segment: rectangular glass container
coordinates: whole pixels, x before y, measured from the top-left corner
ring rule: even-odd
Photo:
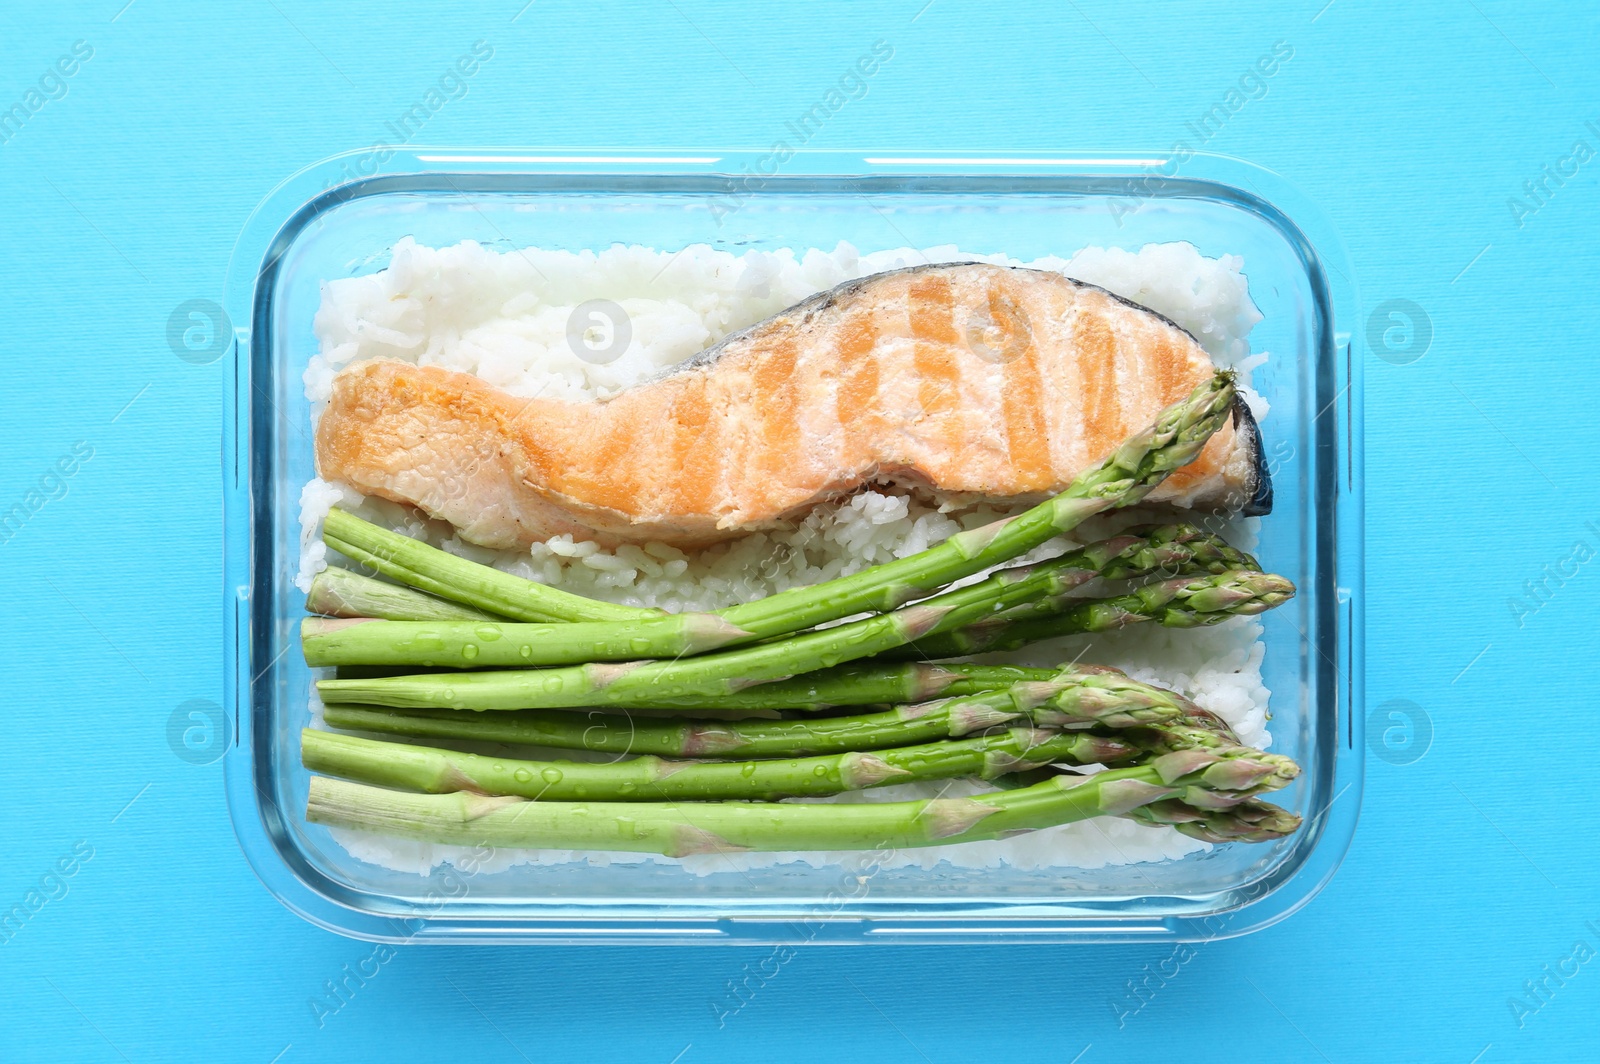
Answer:
[[[232,725],[225,770],[233,824],[253,868],[278,899],[314,923],[360,938],[409,942],[822,943],[1172,940],[1223,937],[1262,928],[1300,907],[1333,875],[1354,831],[1361,796],[1362,615],[1361,378],[1348,341],[1356,292],[1341,246],[1322,216],[1280,177],[1223,156],[797,154],[781,164],[762,152],[588,152],[419,149],[333,157],[292,176],[249,219],[231,262],[225,309],[235,337],[224,437],[227,712]],[[1205,255],[1241,254],[1252,298],[1264,316],[1250,336],[1252,349],[1272,352],[1253,380],[1272,408],[1263,427],[1277,495],[1257,552],[1266,568],[1292,577],[1300,595],[1263,618],[1275,750],[1296,757],[1306,772],[1278,801],[1306,817],[1302,831],[1273,844],[1223,846],[1179,860],[1091,870],[903,868],[876,871],[863,887],[852,869],[793,865],[699,876],[660,863],[518,867],[464,880],[447,866],[423,878],[357,861],[304,816],[308,775],[297,757],[311,677],[296,644],[305,598],[296,588],[299,488],[314,474],[308,406],[300,377],[317,345],[311,329],[322,280],[376,271],[403,236],[437,247],[473,238],[487,246],[601,249],[618,242],[670,251],[701,242],[723,250],[830,247],[845,239],[861,250],[949,245],[1028,260],[1094,245],[1135,249],[1149,242],[1190,241]]]

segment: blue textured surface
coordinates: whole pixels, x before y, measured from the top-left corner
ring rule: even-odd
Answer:
[[[643,11],[540,0],[434,10],[264,0],[212,16],[168,0],[0,8],[0,110],[19,102],[28,116],[0,129],[0,340],[6,360],[0,505],[34,510],[0,545],[6,752],[0,906],[37,909],[0,937],[0,1060],[720,1060],[841,1056],[887,1060],[1113,1061],[1169,1052],[1187,1059],[1503,1061],[1600,1058],[1600,898],[1594,825],[1561,805],[1578,792],[1560,766],[1591,766],[1600,748],[1588,686],[1600,643],[1591,633],[1599,546],[1595,172],[1600,170],[1600,15],[1593,4],[1245,3],[1234,10],[913,0],[777,10],[679,0]],[[480,38],[495,49],[466,91],[430,117],[420,139],[439,144],[765,146],[880,37],[895,58],[813,138],[818,147],[1167,149],[1280,40],[1295,54],[1205,145],[1277,169],[1324,205],[1348,242],[1363,292],[1357,334],[1385,300],[1413,300],[1432,330],[1374,329],[1368,364],[1369,707],[1378,710],[1362,825],[1344,869],[1318,899],[1287,922],[1248,938],[1195,946],[813,950],[747,978],[766,951],[481,948],[399,951],[321,1020],[311,1004],[375,949],[304,925],[261,890],[235,847],[219,767],[175,757],[167,721],[183,701],[220,698],[218,435],[226,360],[198,366],[173,355],[167,317],[185,299],[219,298],[223,268],[246,214],[281,177],[320,156],[372,143]],[[719,1022],[741,980],[748,1003]]]

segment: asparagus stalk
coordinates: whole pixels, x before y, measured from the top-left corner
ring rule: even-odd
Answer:
[[[1075,552],[1084,563],[1075,575],[1064,567],[1061,578],[1063,590],[1098,576],[1125,578],[1160,572],[1173,574],[1222,571],[1228,568],[1257,568],[1253,558],[1228,546],[1222,539],[1186,523],[1128,529],[1118,536]],[[374,579],[334,565],[314,576],[307,600],[307,611],[329,617],[381,619],[393,621],[492,621],[505,619],[478,609],[445,600],[408,587]],[[1035,608],[1052,609],[1051,600],[1023,605],[1006,611],[1004,617],[1020,619]],[[417,648],[419,660],[406,660],[405,664],[429,664],[439,647],[433,645]],[[683,644],[673,644],[647,656],[674,656],[685,651]],[[463,667],[459,644],[449,667]],[[642,656],[630,646],[629,657]],[[374,633],[369,629],[361,634],[369,639]],[[501,664],[527,664],[518,660]]]
[[[377,618],[413,621],[488,621],[497,619],[495,615],[403,586],[374,579],[337,566],[331,566],[313,577],[307,600],[307,611],[331,617],[352,618]]]
[[[926,701],[941,696],[959,696],[1001,688],[1023,679],[1049,679],[1056,669],[1005,665],[980,665],[963,662],[934,664],[868,661],[852,663],[799,675],[789,680],[767,683],[718,698],[650,699],[620,704],[631,710],[642,709],[716,711],[723,716],[772,710],[816,711],[837,707]],[[336,675],[339,679],[361,679],[429,673],[456,674],[458,670],[428,667],[362,666],[339,666]]]
[[[615,664],[591,663],[575,667],[449,675],[434,674],[325,680],[317,682],[325,703],[354,702],[396,707],[479,709],[558,708],[592,705],[632,705],[726,697],[757,683],[790,677],[906,646],[924,636],[963,627],[1014,602],[1027,600],[1055,581],[1061,570],[1049,564],[998,573],[977,584],[942,593],[913,606],[823,630],[695,658]],[[1197,581],[1169,581],[1110,602],[1109,612],[1084,613],[1086,608],[1106,605],[1090,601],[1072,613],[1130,623],[1133,606],[1142,606],[1158,618],[1180,612],[1171,602],[1182,594],[1184,605],[1199,609],[1248,609],[1255,599],[1241,598],[1220,576]],[[1258,574],[1245,574],[1249,579],[1269,583],[1274,579]],[[314,651],[308,660],[324,662]]]
[[[690,613],[624,621],[536,624],[433,619],[372,621],[348,614],[339,619],[307,618],[302,624],[302,647],[310,666],[385,665],[463,668],[548,666],[688,656],[751,640],[755,635],[714,614]],[[1122,534],[1035,565],[993,573],[986,586],[1009,601],[1061,595],[1099,576],[1127,577],[1176,568],[1215,566],[1238,553],[1192,526],[1169,525]]]
[[[854,622],[777,641],[702,656],[662,661],[595,663],[560,668],[322,680],[316,683],[324,703],[354,702],[391,706],[493,710],[609,705],[727,695],[763,681],[786,678],[899,647],[923,634],[973,621],[1032,589],[1024,580],[1008,585],[993,577],[979,584],[942,594],[917,605]]]
[[[693,709],[818,711],[836,707],[925,702],[942,697],[962,697],[1005,688],[1024,680],[1049,680],[1057,674],[1057,669],[1002,665],[900,663],[869,661],[851,663],[798,675],[790,679],[765,683],[720,696],[681,699],[647,699],[650,706]],[[638,704],[618,703],[634,709]]]
[[[1173,719],[1155,724],[1128,726],[1147,736],[1145,748],[1159,754],[1190,745],[1216,745],[1243,746],[1230,724],[1220,716],[1202,707],[1185,696],[1168,689],[1139,684],[1114,667],[1099,665],[1073,665],[1072,669],[1081,674],[1097,673],[1112,676],[1134,686],[1158,693],[1177,707],[1179,712]],[[1218,743],[1208,744],[1203,742],[1177,743],[1156,748],[1153,744],[1160,741],[1161,735],[1189,734],[1183,729],[1195,729],[1216,738]],[[956,669],[974,667],[958,663],[951,663],[942,667]]]
[[[359,731],[673,757],[790,757],[918,744],[961,736],[1025,720],[1037,727],[1133,727],[1180,720],[1185,708],[1178,696],[1131,680],[1111,670],[1072,669],[1063,671],[1029,670],[1040,677],[969,697],[900,706],[882,712],[806,721],[770,721],[642,720],[623,715],[528,710],[489,714],[451,710],[398,711],[334,705],[324,707],[324,719],[330,726]],[[1150,738],[1140,744],[1144,750],[1157,740]]]
[[[722,751],[747,757],[784,756],[905,744],[973,730],[977,724],[957,732],[943,732],[942,715],[956,706],[948,700],[1002,690],[1020,682],[1053,680],[1060,674],[1056,669],[950,663],[941,665],[867,662],[845,665],[755,687],[723,697],[628,706],[629,716],[590,711],[580,718],[571,712],[526,710],[492,714],[453,710],[398,710],[331,704],[324,707],[324,718],[334,727],[394,734],[468,739],[620,753],[648,753],[664,756],[703,756],[712,750],[709,737],[692,738],[701,724],[720,728],[731,715],[769,713],[775,710],[806,711],[886,703],[900,705],[889,713],[806,722],[788,721],[774,725],[775,747],[726,745]],[[1181,712],[1173,724],[1203,729],[1227,745],[1241,745],[1226,721],[1175,692],[1138,685],[1110,666],[1076,665],[1077,674],[1103,673],[1121,678],[1136,691],[1154,691],[1171,700]],[[898,720],[902,729],[911,717],[925,730],[865,746],[880,720]],[[686,720],[649,723],[663,731],[646,733],[635,715],[643,709],[658,715],[691,710],[698,718],[717,713],[718,721]],[[918,704],[943,697],[947,700],[936,713]],[[736,742],[729,734],[718,729],[716,743]],[[855,721],[871,722],[868,732],[853,731]],[[843,745],[820,745],[824,733]],[[1017,718],[1009,714],[986,723],[1003,723]],[[644,745],[627,745],[631,733]],[[1147,749],[1162,737],[1146,737]],[[838,733],[827,730],[838,721]],[[748,722],[738,722],[741,735]]]
[[[529,622],[626,620],[664,616],[659,610],[630,607],[594,600],[526,580],[467,560],[365,521],[335,507],[323,520],[323,539],[330,547],[373,570],[434,595],[505,617]]]
[[[1109,579],[1122,579],[1158,575],[1166,579],[1207,574],[1220,576],[1232,570],[1259,571],[1261,567],[1254,557],[1227,544],[1218,537],[1204,533],[1190,525],[1168,525],[1149,530],[1145,543],[1106,567],[1099,575]],[[1003,617],[1007,623],[1059,614],[1065,608],[1081,604],[1082,600],[1060,593],[1053,594],[1015,607],[989,620],[997,625]]]
[[[1125,595],[1102,599],[1065,597],[1055,600],[1048,609],[1028,611],[1021,619],[1013,619],[1012,613],[991,615],[969,625],[933,633],[879,655],[885,659],[916,658],[928,660],[990,652],[1011,651],[1034,642],[1074,634],[1109,631],[1144,622],[1183,628],[1213,625],[1238,615],[1257,615],[1286,601],[1295,593],[1294,585],[1282,576],[1257,572],[1229,571],[1221,574],[1174,578],[1139,588]]]
[[[941,703],[935,708],[905,706],[880,712],[814,720],[758,720],[650,719],[621,714],[528,710],[489,714],[451,710],[392,710],[334,705],[324,708],[324,721],[332,727],[362,732],[515,744],[608,753],[650,755],[671,758],[736,757],[744,759],[793,757],[910,745],[958,736],[1025,717],[1021,711],[985,710],[981,707]]]
[[[1147,762],[1162,769],[1165,779],[1191,775],[1196,782],[1181,786],[1172,797],[1195,808],[1209,812],[1230,809],[1261,793],[1279,789],[1298,777],[1301,768],[1290,758],[1240,745],[1206,748],[1187,748],[1154,753]],[[1022,770],[1013,777],[1002,777],[998,782],[1001,787],[1031,785],[1057,771],[1053,766]],[[1138,745],[1130,732],[1117,732],[1117,739]]]
[[[963,627],[1017,602],[1036,597],[1041,587],[1051,586],[1060,570],[1046,564],[996,573],[979,583],[946,592],[892,612],[782,639],[693,658],[619,663],[592,663],[562,668],[321,680],[317,685],[324,703],[354,702],[396,707],[492,710],[636,704],[726,696],[760,683],[790,677],[899,648],[928,635]],[[1218,608],[1236,600],[1220,593],[1210,597],[1197,591],[1193,600],[1208,606],[1214,596]]]
[[[1178,799],[1166,799],[1130,810],[1122,815],[1130,819],[1153,826],[1170,825],[1183,834],[1211,843],[1235,841],[1263,842],[1285,837],[1300,827],[1303,818],[1269,803],[1251,797],[1225,809],[1200,809]]]
[[[1186,715],[1175,720],[1138,726],[1128,730],[1126,738],[1148,753],[1156,755],[1190,749],[1221,750],[1240,748],[1241,744],[1230,730],[1218,730],[1205,721]]]
[[[1298,829],[1301,823],[1299,816],[1256,798],[1244,798],[1226,808],[1215,809],[1199,808],[1177,798],[1168,798],[1133,809],[1118,815],[1151,826],[1171,826],[1183,834],[1212,843],[1235,841],[1262,842],[1284,837]],[[1052,765],[1001,776],[992,781],[999,787],[1013,789],[1032,786],[1061,773]]]
[[[485,621],[424,621],[313,617],[302,620],[302,648],[308,665],[314,667],[356,665],[440,666],[452,668],[540,666],[691,656],[747,639],[747,634],[709,613],[688,613],[635,620],[541,624]]]
[[[890,803],[614,802],[558,802],[460,792],[438,795],[405,793],[316,775],[311,780],[307,811],[309,822],[449,844],[648,852],[676,856],[745,850],[764,851],[843,850],[914,847],[993,839],[1104,815],[1119,815],[1141,806],[1210,785],[1202,772],[1178,774],[1160,762],[1100,772],[1089,776],[1056,776],[1029,787],[966,798],[939,798]]]
[[[670,758],[719,757],[759,758],[803,756],[915,744],[966,733],[943,712],[908,718],[901,709],[819,720],[727,721],[696,719],[661,720],[616,714],[529,710],[490,714],[451,710],[396,710],[334,705],[324,708],[324,720],[329,726],[354,731],[421,737],[479,741],[620,754],[644,754]],[[1017,714],[1002,714],[999,722],[1016,719]]]
[[[602,800],[606,801],[748,799],[825,795],[892,784],[975,776],[985,779],[1047,763],[1094,764],[1129,759],[1137,748],[1110,736],[1015,728],[984,736],[918,745],[794,758],[735,761],[667,760],[651,755],[607,763],[515,760],[362,738],[306,728],[302,735],[302,761],[312,771],[379,785],[437,793],[466,790],[481,794],[513,795],[540,800]]]
[[[1149,763],[1159,768],[1168,783],[1178,779],[1176,792],[1171,796],[1195,808],[1213,811],[1231,809],[1257,795],[1282,788],[1298,776],[1301,769],[1293,760],[1283,755],[1262,752],[1248,747],[1179,750],[1157,756]]]
[[[1207,572],[1215,574],[1232,569],[1260,569],[1254,557],[1231,546],[1218,536],[1188,523],[1134,526],[1097,546],[1104,552],[1111,545],[1121,541],[1129,544],[1116,554],[1108,556],[1099,575],[1113,579],[1159,574],[1174,576]]]

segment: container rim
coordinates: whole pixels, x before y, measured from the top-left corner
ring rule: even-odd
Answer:
[[[1317,571],[1319,584],[1336,589],[1337,661],[1332,660],[1336,734],[1332,773],[1302,831],[1317,833],[1295,861],[1283,861],[1262,877],[1219,894],[1213,909],[1164,917],[1087,913],[1038,917],[1038,907],[930,903],[911,913],[809,914],[807,944],[904,943],[1196,941],[1235,937],[1272,925],[1307,904],[1333,876],[1349,848],[1359,815],[1363,780],[1364,574],[1362,367],[1350,344],[1357,295],[1347,251],[1328,218],[1294,186],[1272,171],[1239,159],[1207,152],[1001,152],[796,150],[776,164],[774,151],[755,149],[454,148],[417,146],[346,151],[310,164],[279,183],[250,214],[232,253],[224,285],[224,312],[233,324],[232,374],[223,424],[225,688],[232,730],[223,765],[232,824],[254,873],[280,902],[314,924],[355,938],[395,943],[546,942],[796,944],[794,917],[632,916],[619,909],[526,919],[495,913],[410,917],[385,913],[312,883],[321,873],[293,867],[276,843],[285,829],[256,775],[256,713],[251,690],[259,650],[251,629],[253,476],[249,419],[259,294],[270,282],[280,259],[310,219],[339,204],[401,188],[486,191],[530,184],[570,189],[573,179],[604,178],[614,187],[750,196],[851,182],[859,192],[901,186],[909,179],[957,191],[1046,190],[1068,177],[1075,187],[1137,204],[1146,199],[1207,191],[1267,219],[1301,255],[1319,303],[1318,360],[1334,417],[1317,416],[1315,444],[1336,481],[1331,496],[1335,520],[1316,530],[1328,571]]]

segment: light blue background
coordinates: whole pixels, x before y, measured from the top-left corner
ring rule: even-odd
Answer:
[[[19,902],[79,839],[94,855],[0,952],[0,1060],[675,1060],[802,1059],[1108,1061],[1166,1053],[1188,1060],[1600,1060],[1600,962],[1550,981],[1542,1003],[1523,986],[1600,938],[1596,835],[1585,773],[1600,753],[1592,615],[1600,564],[1549,581],[1548,602],[1518,622],[1509,601],[1600,536],[1596,159],[1518,225],[1506,201],[1583,139],[1600,150],[1600,11],[1594,4],[1295,2],[1126,8],[1103,0],[1006,5],[916,0],[798,8],[676,0],[646,9],[545,0],[455,6],[250,0],[217,14],[168,0],[102,0],[0,7],[0,106],[10,107],[79,39],[94,54],[0,150],[0,348],[5,358],[0,511],[21,500],[78,441],[94,454],[0,551],[3,632],[0,910]],[[1169,947],[866,949],[804,951],[720,1029],[711,1009],[758,953],[709,949],[415,949],[402,951],[319,1028],[308,1001],[373,948],[302,924],[260,888],[236,849],[216,765],[187,765],[169,749],[165,725],[179,702],[221,696],[219,436],[226,361],[192,366],[167,346],[167,317],[182,300],[220,297],[224,266],[247,213],[279,179],[318,157],[371,144],[477,39],[495,55],[418,138],[438,145],[765,146],[878,37],[893,43],[895,58],[812,142],[822,148],[1166,150],[1279,39],[1295,56],[1207,147],[1276,169],[1325,206],[1349,245],[1362,293],[1357,333],[1385,299],[1412,299],[1432,323],[1423,358],[1396,366],[1360,346],[1367,363],[1368,705],[1408,699],[1433,726],[1431,750],[1409,765],[1398,731],[1388,761],[1370,757],[1364,819],[1345,867],[1318,899],[1286,922],[1249,938],[1204,945],[1143,1011],[1117,1022],[1129,981],[1169,956]]]

